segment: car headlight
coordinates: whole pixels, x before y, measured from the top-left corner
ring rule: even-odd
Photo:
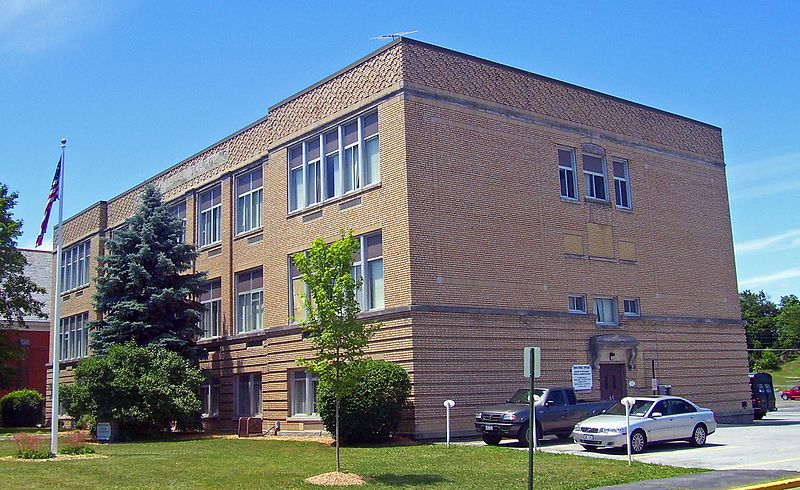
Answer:
[[[601,428],[600,431],[601,433],[614,434],[623,434],[627,433],[625,428]]]
[[[482,418],[482,414],[483,413],[479,412],[475,415],[476,420],[481,420]]]
[[[515,414],[503,414],[502,419],[504,421],[514,421],[518,420],[518,416]]]
[[[581,430],[581,429],[580,425],[575,425],[573,430],[575,431],[573,432],[580,432]]]

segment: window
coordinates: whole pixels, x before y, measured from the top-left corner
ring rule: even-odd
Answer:
[[[614,183],[616,206],[620,208],[631,209],[630,198],[630,183],[628,163],[626,160],[613,160]]]
[[[599,325],[617,325],[617,304],[614,298],[595,297],[594,299],[595,315],[597,316],[596,323]]]
[[[202,192],[198,196],[198,245],[201,247],[219,242],[221,239],[221,186],[217,186]]]
[[[575,150],[570,148],[558,148],[559,180],[560,178],[560,193],[561,197],[566,199],[577,200],[577,188],[576,175]]]
[[[89,269],[90,247],[90,241],[87,240],[79,244],[69,248],[62,252],[61,275],[61,292],[66,291],[80,287],[89,283]]]
[[[623,304],[624,302],[624,316],[640,316],[639,299],[624,299]]]
[[[316,394],[318,382],[317,376],[303,369],[290,371],[290,394],[291,398],[290,411],[290,416],[318,416],[318,412],[316,402]]]
[[[583,154],[582,156],[584,179],[584,192],[587,197],[599,200],[607,200],[606,187],[606,183],[605,163],[603,158],[599,156],[588,154]]]
[[[201,322],[202,338],[206,338],[217,337],[221,335],[221,280],[217,279],[206,284],[200,298],[200,302],[205,309],[201,318]]]
[[[262,408],[262,378],[261,373],[256,373],[252,374],[247,374],[236,376],[237,416],[257,416],[261,414]]]
[[[237,314],[237,333],[243,333],[263,328],[263,316],[262,312],[263,298],[263,281],[262,268],[247,271],[236,274]]]
[[[692,413],[697,412],[696,408],[686,401],[677,399],[669,400],[670,410],[671,414],[675,415],[687,413]]]
[[[236,216],[237,220],[236,233],[242,233],[262,227],[262,204],[263,196],[262,175],[263,177],[262,167],[259,167],[236,177],[237,195],[237,207]]]
[[[306,320],[306,311],[303,299],[303,295],[309,296],[310,294],[306,285],[303,280],[299,271],[290,256],[289,261],[290,296],[289,315],[293,322],[300,322]]]
[[[202,416],[207,417],[215,416],[219,415],[219,378],[212,378],[202,383],[200,387],[200,398],[202,409]]]
[[[586,306],[586,299],[584,295],[569,295],[569,305],[568,309],[570,313],[576,313],[585,314],[587,313]]]
[[[325,199],[336,197],[381,180],[377,110],[369,114],[362,116],[306,140],[290,148],[288,152],[288,206],[290,212],[321,202]]]
[[[564,406],[567,404],[562,391],[560,390],[551,390],[548,395],[548,400],[547,404],[557,406]]]
[[[62,319],[60,323],[59,337],[58,341],[60,347],[59,360],[66,360],[82,358],[87,356],[88,336],[88,330],[86,324],[88,321],[88,313],[83,313]]]
[[[179,241],[185,244],[186,240],[186,204],[185,200],[171,206],[170,210],[173,215],[182,223],[182,229]]]
[[[362,287],[355,292],[362,311],[370,310],[383,309],[385,305],[384,296],[384,278],[382,248],[382,236],[381,232],[360,236],[361,247],[354,255],[353,265],[351,271],[356,281],[362,280]]]

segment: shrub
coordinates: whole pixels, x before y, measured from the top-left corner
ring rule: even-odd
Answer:
[[[762,351],[760,358],[754,362],[754,367],[755,371],[773,371],[779,368],[781,364],[780,357],[773,351],[769,349]]]
[[[42,422],[44,410],[44,399],[42,395],[34,390],[24,389],[11,392],[4,396],[0,402],[0,415],[5,426],[10,427],[31,427]]]
[[[13,441],[15,445],[15,457],[25,459],[45,459],[54,457],[53,453],[50,452],[49,439],[45,437],[27,433],[18,433],[13,436]]]
[[[59,453],[71,455],[90,454],[95,453],[94,449],[88,446],[88,438],[84,433],[74,432],[61,438],[59,446]]]
[[[407,372],[401,367],[388,361],[364,360],[356,363],[351,367],[348,376],[354,376],[352,393],[341,399],[339,436],[342,443],[349,444],[364,442],[371,443],[387,441],[398,428],[403,408],[411,390],[410,380]],[[318,404],[321,417],[327,429],[333,433],[335,429],[335,397],[331,388],[323,383],[318,388]]]
[[[82,430],[88,430],[92,434],[96,434],[96,427],[97,423],[95,417],[91,414],[86,413],[79,417],[76,423],[76,428]]]
[[[161,347],[151,346],[140,347],[131,342],[112,346],[107,355],[91,357],[81,360],[75,370],[75,382],[63,388],[64,402],[67,412],[79,419],[88,414],[99,420],[114,420],[120,423],[120,430],[124,437],[133,438],[171,429],[172,422],[176,420],[193,420],[202,409],[198,395],[200,384],[204,378],[199,368],[191,366],[189,362],[176,353]]]

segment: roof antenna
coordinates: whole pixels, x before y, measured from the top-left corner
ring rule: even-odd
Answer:
[[[391,34],[386,34],[375,37],[373,37],[370,39],[377,40],[395,39],[400,38],[406,36],[404,35],[412,34],[418,32],[419,31],[415,30],[411,31],[399,32]]]

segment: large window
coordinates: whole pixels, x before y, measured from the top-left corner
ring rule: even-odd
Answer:
[[[205,309],[201,318],[201,329],[203,338],[217,337],[221,335],[221,280],[217,279],[206,284],[200,298],[200,302]]]
[[[263,298],[263,281],[262,268],[247,271],[236,274],[237,329],[237,333],[247,332],[263,328],[263,316],[262,312]]]
[[[318,379],[316,375],[308,372],[304,369],[290,371],[290,396],[291,400],[290,407],[290,416],[318,416],[318,411],[316,403],[316,394],[318,383]]]
[[[202,415],[206,417],[217,416],[219,413],[219,395],[220,391],[219,378],[212,378],[202,383],[200,387],[200,398],[202,409]]]
[[[558,148],[558,161],[560,185],[560,194],[562,198],[573,200],[577,200],[577,186],[576,173],[575,150],[570,148]]]
[[[83,313],[62,319],[60,323],[59,338],[60,353],[59,360],[66,360],[82,358],[87,356],[88,336],[88,331],[86,323],[88,322],[88,313]]]
[[[263,197],[262,174],[262,167],[259,167],[240,175],[236,179],[237,198],[236,219],[236,233],[242,233],[262,227],[262,203]]]
[[[306,320],[306,311],[303,299],[303,295],[309,296],[308,289],[290,255],[289,261],[290,296],[289,301],[289,314],[293,322],[300,322]]]
[[[384,278],[382,248],[382,236],[381,232],[379,232],[359,237],[361,244],[360,249],[354,255],[354,260],[351,272],[356,280],[362,279],[362,288],[356,291],[357,300],[361,306],[362,311],[380,309],[384,308]]]
[[[175,204],[170,207],[170,210],[175,217],[180,221],[182,225],[182,229],[180,238],[180,242],[186,243],[186,202],[187,201],[183,200]]]
[[[620,208],[631,209],[630,196],[630,183],[628,162],[625,160],[613,160],[614,183],[616,206]]]
[[[596,321],[597,325],[617,325],[618,322],[617,303],[614,298],[604,297],[595,297],[594,302]]]
[[[587,197],[599,200],[607,200],[605,162],[603,158],[599,156],[584,153],[582,156],[584,179],[584,192]]]
[[[198,245],[201,247],[219,242],[221,239],[221,189],[219,185],[202,192],[198,196]]]
[[[89,283],[90,240],[87,240],[79,244],[69,248],[62,252],[61,275],[61,291],[66,291],[80,287]]]
[[[261,373],[256,373],[252,374],[247,374],[236,376],[236,398],[237,416],[257,416],[261,414],[262,410],[262,378]]]
[[[381,180],[377,110],[328,130],[290,148],[288,152],[288,195],[289,211],[294,211],[349,192]]]

